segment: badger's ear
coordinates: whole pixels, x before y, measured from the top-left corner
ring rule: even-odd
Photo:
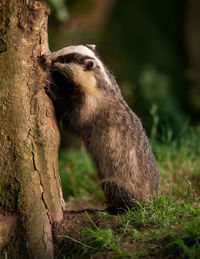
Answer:
[[[85,63],[85,69],[87,70],[91,70],[95,68],[96,68],[97,64],[95,60],[93,59],[87,58],[89,59],[86,59],[84,63]]]
[[[86,44],[87,47],[93,51],[97,50],[96,49],[96,45],[92,44]]]

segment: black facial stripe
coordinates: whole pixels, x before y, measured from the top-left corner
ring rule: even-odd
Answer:
[[[71,63],[71,62],[79,64],[84,64],[85,59],[95,59],[89,56],[85,55],[84,55],[77,53],[71,53],[69,54],[60,56],[56,58],[53,62],[53,63],[57,62],[62,63]]]

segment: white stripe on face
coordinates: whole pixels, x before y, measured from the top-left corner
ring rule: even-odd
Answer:
[[[52,53],[54,55],[53,59],[55,59],[59,56],[67,55],[68,54],[73,53],[77,53],[88,56],[95,58],[95,55],[93,51],[87,47],[83,45],[76,45],[78,46],[73,45],[71,46],[69,46],[57,51]]]

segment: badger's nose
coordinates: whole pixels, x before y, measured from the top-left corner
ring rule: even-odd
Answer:
[[[41,63],[43,66],[46,61],[46,58],[45,57],[46,55],[41,55],[39,58],[40,63]]]
[[[50,60],[49,55],[42,55],[39,57],[39,61],[41,65],[43,68],[43,69],[47,70],[51,65],[51,58]]]

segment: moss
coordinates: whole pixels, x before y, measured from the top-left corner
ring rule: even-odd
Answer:
[[[8,30],[10,19],[11,14],[12,16],[13,10],[10,9],[10,5],[9,1],[6,1],[6,2],[2,4],[7,6],[3,7],[5,8],[1,8],[0,13],[0,36],[2,36],[6,34]],[[7,43],[4,39],[0,38],[0,55],[3,51],[4,53],[7,49]]]
[[[4,35],[5,34],[6,34],[10,20],[10,16],[12,15],[13,10],[10,9],[10,5],[9,1],[7,1],[3,4],[6,4],[6,7],[5,8],[1,8],[0,15],[0,36]]]
[[[2,182],[1,184],[0,182],[0,206],[3,207],[8,210],[16,210],[17,206],[18,195],[19,191],[19,184],[15,182],[15,183]]]
[[[7,49],[7,44],[4,40],[0,38],[0,53],[5,52]]]

